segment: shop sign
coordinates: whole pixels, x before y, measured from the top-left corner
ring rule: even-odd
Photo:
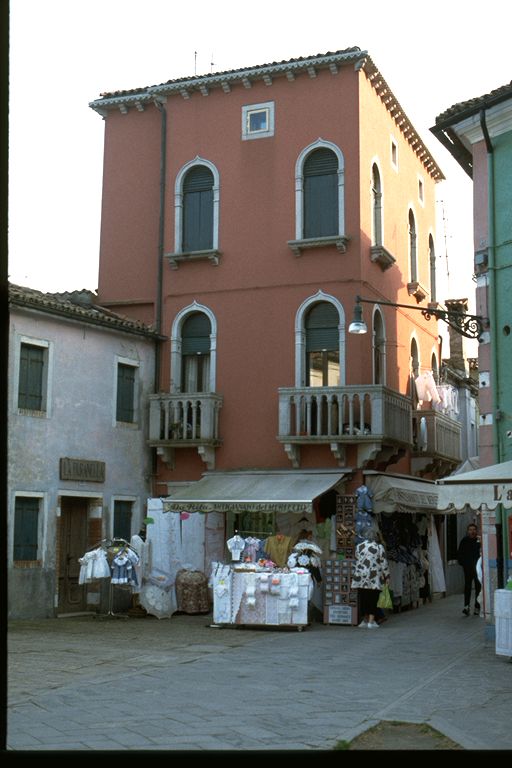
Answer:
[[[95,482],[101,483],[105,482],[105,462],[92,460],[64,457],[59,460],[60,480],[82,481]]]

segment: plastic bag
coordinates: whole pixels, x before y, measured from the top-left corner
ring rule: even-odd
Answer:
[[[392,609],[393,605],[391,594],[389,588],[386,583],[382,588],[378,599],[377,606],[383,609]]]

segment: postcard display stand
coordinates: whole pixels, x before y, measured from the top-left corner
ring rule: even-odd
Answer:
[[[323,603],[324,607],[323,620],[324,624],[358,625],[357,596],[357,591],[350,588],[355,552],[354,535],[357,497],[353,495],[337,495],[335,520],[336,528],[336,544],[337,558],[325,560],[323,577],[324,585]]]

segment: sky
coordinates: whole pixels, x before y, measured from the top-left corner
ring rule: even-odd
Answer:
[[[104,122],[88,105],[102,93],[159,84],[171,79],[245,67],[357,46],[369,53],[448,180],[437,184],[437,250],[438,299],[470,297],[474,301],[471,180],[429,130],[438,114],[455,104],[484,94],[511,81],[510,26],[505,22],[503,0],[430,0],[428,4],[401,0],[364,0],[323,0],[317,5],[309,0],[279,0],[273,3],[243,3],[238,0],[143,0],[10,0],[9,225],[9,281],[47,292],[97,288],[100,228]]]

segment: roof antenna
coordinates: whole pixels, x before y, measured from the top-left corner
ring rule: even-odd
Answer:
[[[194,76],[196,76],[197,70],[197,51],[194,51]]]
[[[212,74],[214,65],[213,56],[213,51],[211,55],[211,61],[210,63],[211,69],[210,71]]]

